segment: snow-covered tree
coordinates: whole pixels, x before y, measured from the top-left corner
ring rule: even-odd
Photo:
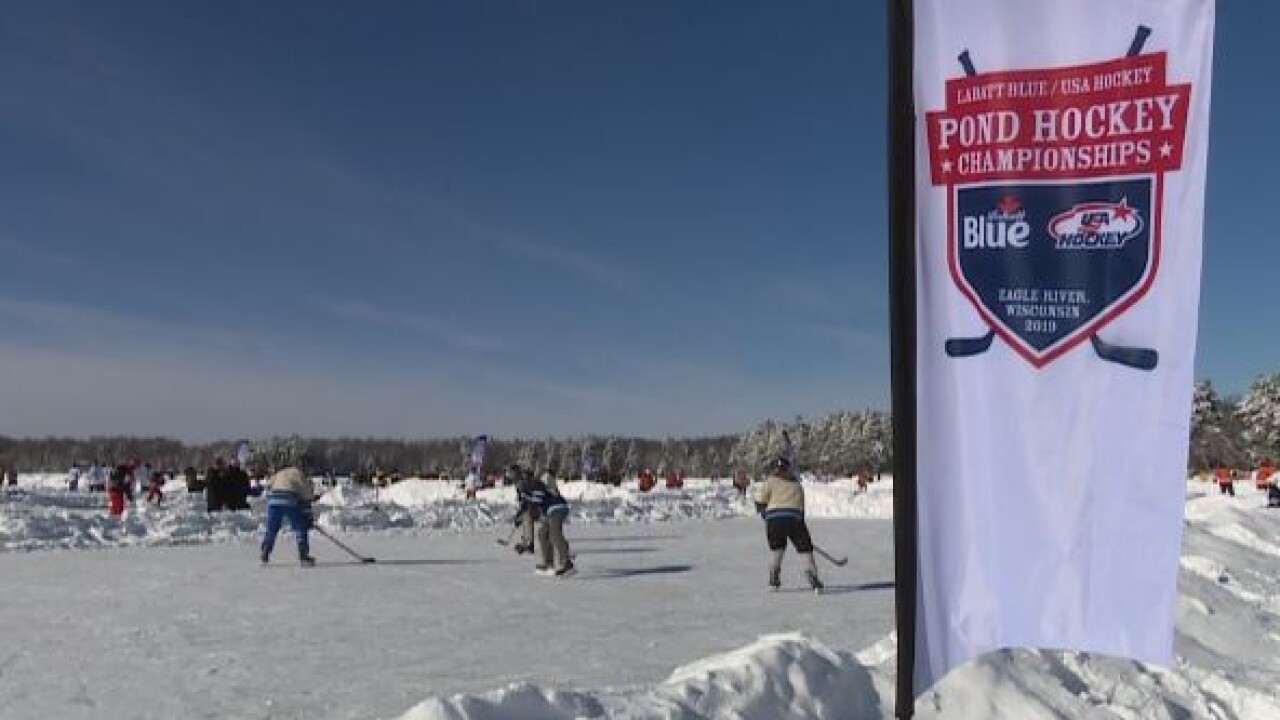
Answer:
[[[1236,415],[1243,425],[1242,431],[1244,440],[1252,459],[1256,461],[1265,458],[1277,459],[1280,455],[1280,374],[1267,374],[1255,380],[1247,394],[1243,397],[1236,411]]]
[[[306,468],[312,460],[310,453],[310,441],[295,434],[287,438],[274,437],[252,444],[249,463],[252,467],[270,471],[275,471],[292,466]]]
[[[516,462],[520,464],[522,468],[534,468],[536,464],[537,454],[537,446],[535,442],[531,441],[527,441],[522,443],[518,452]]]
[[[1222,465],[1233,466],[1243,460],[1243,455],[1235,440],[1235,436],[1227,429],[1230,407],[1218,395],[1210,381],[1204,380],[1196,383],[1193,393],[1193,403],[1191,420],[1189,464],[1192,468],[1204,470]]]
[[[605,442],[601,452],[601,458],[600,460],[601,468],[606,474],[610,475],[618,469],[618,465],[619,459],[616,438],[612,437],[608,437]]]
[[[576,478],[580,471],[581,466],[580,445],[572,440],[566,440],[559,445],[558,471],[560,477]]]
[[[628,476],[635,476],[639,470],[639,454],[636,442],[633,438],[629,443],[624,462],[624,473]]]
[[[594,443],[594,438],[589,437],[581,441],[580,453],[578,459],[577,472],[580,474],[587,470],[588,464],[594,470],[599,468],[593,453]],[[583,480],[590,480],[590,477],[584,477]]]

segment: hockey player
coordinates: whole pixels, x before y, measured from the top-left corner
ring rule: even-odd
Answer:
[[[535,526],[540,512],[537,507],[526,507],[522,501],[513,522],[520,530],[520,540],[512,547],[517,554],[534,553]],[[523,493],[531,492],[533,485],[534,479],[531,471],[523,469],[517,464],[511,464],[504,472],[504,484],[515,487],[518,502]]]
[[[824,587],[818,575],[811,538],[804,516],[804,492],[803,487],[794,473],[788,458],[780,456],[775,460],[769,477],[755,488],[754,499],[758,511],[766,522],[766,540],[771,553],[769,567],[768,586],[775,591],[781,586],[781,567],[788,539],[793,544],[796,550],[806,561],[806,576],[811,587],[819,593]]]
[[[266,526],[261,546],[260,560],[263,564],[267,563],[284,520],[288,520],[297,542],[299,561],[304,568],[314,566],[315,560],[309,554],[309,544],[308,533],[314,521],[312,505],[314,498],[314,488],[309,478],[297,467],[288,467],[272,475],[268,486]]]
[[[540,558],[536,569],[539,574],[553,574],[557,576],[566,576],[575,573],[568,543],[563,532],[563,525],[569,511],[568,502],[557,492],[549,488],[545,482],[530,477],[516,489],[522,513],[534,514],[537,519],[537,536]]]

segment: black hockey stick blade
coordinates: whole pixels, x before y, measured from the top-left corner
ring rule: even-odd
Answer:
[[[1092,345],[1097,355],[1102,359],[1137,369],[1147,371],[1153,370],[1158,365],[1158,352],[1154,349],[1116,345],[1105,342],[1096,334],[1090,337]]]
[[[842,567],[846,565],[848,561],[848,557],[836,558],[815,544],[813,547],[818,554],[833,564],[839,567]]]
[[[364,556],[352,549],[318,526],[313,526],[313,529],[319,534],[325,537],[338,547],[362,563],[368,564],[376,562],[375,558],[368,556]]]
[[[953,358],[964,357],[980,354],[988,350],[992,343],[994,336],[994,330],[990,330],[981,337],[959,338],[952,338],[945,341],[945,351],[948,356]]]

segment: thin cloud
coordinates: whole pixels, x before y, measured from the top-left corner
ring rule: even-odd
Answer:
[[[363,301],[353,300],[334,300],[315,298],[311,303],[329,314],[347,320],[395,328],[407,329],[458,349],[472,351],[498,351],[507,349],[507,343],[490,336],[431,317],[382,308]]]
[[[105,354],[118,346],[145,344],[151,346],[180,345],[232,350],[245,340],[243,332],[192,325],[188,323],[172,323],[85,305],[8,297],[0,297],[0,317],[23,323],[37,330],[45,341],[60,345],[88,345]]]
[[[76,257],[9,238],[0,237],[0,256],[7,255],[18,259],[35,262],[64,269],[74,269],[82,267],[83,263]]]
[[[799,326],[800,328],[816,336],[828,339],[847,346],[869,349],[886,349],[888,340],[887,334],[873,332],[856,328],[850,325],[837,325],[806,323]]]
[[[506,249],[533,260],[549,264],[615,289],[626,289],[623,273],[604,263],[583,253],[556,246],[545,242],[537,242],[524,238],[508,237],[504,243]]]

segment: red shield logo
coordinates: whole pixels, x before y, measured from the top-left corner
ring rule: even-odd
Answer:
[[[1120,348],[1109,358],[1097,333],[1143,298],[1160,267],[1163,174],[1181,168],[1191,85],[1168,85],[1164,52],[1078,66],[972,74],[946,81],[947,108],[926,114],[932,184],[948,189],[948,265],[954,282],[991,331],[981,352],[995,334],[1033,365],[1040,368],[1090,338],[1101,356],[1148,370],[1156,364],[1155,351]],[[947,352],[955,357],[974,353],[964,341],[948,341]]]

